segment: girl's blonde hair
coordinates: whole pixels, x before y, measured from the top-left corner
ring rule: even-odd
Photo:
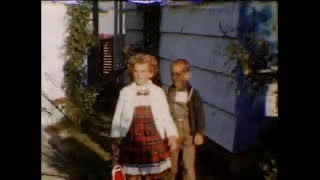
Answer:
[[[153,77],[158,71],[158,65],[157,61],[155,57],[151,55],[142,53],[139,53],[135,55],[130,57],[127,67],[128,67],[128,70],[131,75],[133,74],[133,72],[135,64],[148,64]]]

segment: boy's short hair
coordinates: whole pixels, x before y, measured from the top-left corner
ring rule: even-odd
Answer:
[[[190,66],[189,62],[185,59],[176,59],[176,61],[175,59],[171,65],[171,69],[174,65],[180,65],[184,66],[184,72],[190,72]]]
[[[134,68],[135,64],[148,64],[150,68],[151,72],[153,76],[158,72],[158,65],[157,61],[155,57],[151,55],[143,53],[139,53],[130,57],[129,62],[127,66],[128,68],[128,72],[132,75]]]

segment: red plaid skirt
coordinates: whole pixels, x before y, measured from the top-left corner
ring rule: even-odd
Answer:
[[[161,138],[156,128],[150,106],[140,106],[135,108],[135,112],[134,113],[132,122],[129,130],[125,137],[121,140],[120,149],[119,159],[121,164],[152,164],[159,163],[170,157],[170,152],[167,139],[165,140]]]

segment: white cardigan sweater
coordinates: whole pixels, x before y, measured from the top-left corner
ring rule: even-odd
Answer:
[[[135,82],[134,82],[129,85],[123,88],[120,93],[115,112],[112,123],[111,135],[109,136],[114,138],[125,137],[130,127],[133,117],[135,105],[137,98],[136,94],[138,89],[138,87]],[[169,111],[169,107],[166,96],[163,90],[159,87],[155,85],[150,81],[146,84],[149,91],[151,109],[154,119],[156,127],[162,139],[166,137],[178,137],[177,129]]]

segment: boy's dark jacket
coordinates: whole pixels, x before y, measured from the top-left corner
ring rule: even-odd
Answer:
[[[194,135],[197,133],[203,133],[205,126],[205,118],[204,114],[203,105],[200,94],[199,93],[196,89],[193,88],[193,92],[191,96],[189,101],[187,102],[188,112],[189,118],[188,118],[191,131],[192,135]],[[171,107],[174,101],[175,89],[174,85],[171,85],[168,89],[167,95],[168,101],[170,108],[171,114],[172,112],[172,107]],[[190,92],[192,88],[192,87],[188,82],[187,86],[188,94],[188,96]]]

